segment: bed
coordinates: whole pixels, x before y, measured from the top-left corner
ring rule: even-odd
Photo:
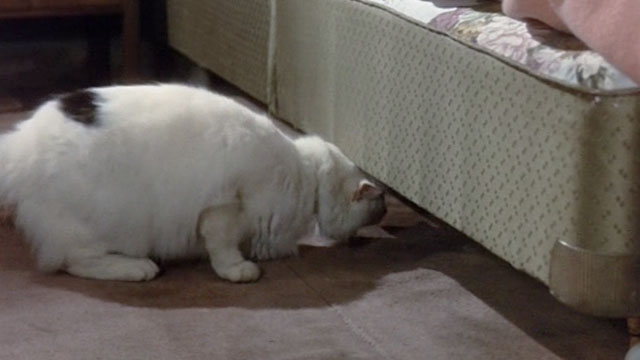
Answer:
[[[484,2],[472,7],[447,7],[433,2],[414,0],[247,0],[242,2],[187,0],[167,1],[169,44],[192,60],[234,84],[267,106],[271,114],[306,132],[315,133],[339,146],[356,164],[404,196],[458,229],[515,267],[544,282],[558,299],[577,310],[598,316],[631,318],[640,316],[640,274],[637,245],[640,228],[640,87],[573,36],[560,34],[538,24],[510,19],[500,12],[500,3]]]

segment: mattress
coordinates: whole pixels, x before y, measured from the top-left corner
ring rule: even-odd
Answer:
[[[557,297],[582,311],[605,316],[625,316],[640,312],[637,273],[630,270],[636,265],[640,207],[640,98],[637,85],[593,52],[571,39],[531,32],[528,25],[499,15],[495,4],[482,4],[473,8],[447,8],[416,0],[275,0],[261,2],[261,15],[252,14],[263,33],[233,47],[257,50],[259,70],[238,62],[248,74],[255,71],[254,93],[260,93],[274,115],[309,133],[316,133],[340,147],[356,164],[412,201],[457,228],[511,264],[549,285]],[[219,47],[193,30],[191,42]],[[170,36],[173,46],[180,49],[186,40]],[[212,62],[211,70],[224,74],[228,70]]]
[[[363,0],[364,3],[378,7],[394,14],[398,17],[447,36],[479,51],[485,52],[537,77],[571,88],[588,93],[624,94],[638,92],[638,85],[597,53],[591,50],[583,43],[572,35],[557,31],[539,22],[533,21],[525,22],[509,18],[501,12],[501,3],[492,1],[463,1],[383,0]],[[455,7],[450,4],[476,4],[471,7]]]

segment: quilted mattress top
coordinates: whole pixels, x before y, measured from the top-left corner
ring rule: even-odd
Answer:
[[[634,82],[574,36],[556,31],[539,22],[525,22],[510,18],[501,13],[501,6],[499,2],[471,0],[444,1],[404,0],[361,0],[361,2],[384,9],[426,28],[440,33],[477,50],[506,62],[536,77],[591,94],[626,94],[640,91],[640,86]],[[451,6],[474,3],[477,5],[462,7]]]

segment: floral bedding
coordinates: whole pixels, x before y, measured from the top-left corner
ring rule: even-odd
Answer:
[[[572,35],[554,30],[539,22],[525,22],[510,18],[501,13],[499,3],[492,3],[470,8],[460,8],[440,14],[428,22],[428,26],[435,30],[440,31],[464,43],[490,53],[543,78],[591,93],[624,93],[640,91],[639,86],[610,64],[601,56]]]

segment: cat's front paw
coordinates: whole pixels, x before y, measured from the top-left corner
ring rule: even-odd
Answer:
[[[228,280],[232,282],[250,282],[258,280],[260,276],[260,270],[258,266],[254,263],[249,261],[243,261],[243,262],[230,266],[222,270],[217,272],[220,277],[224,279]]]

